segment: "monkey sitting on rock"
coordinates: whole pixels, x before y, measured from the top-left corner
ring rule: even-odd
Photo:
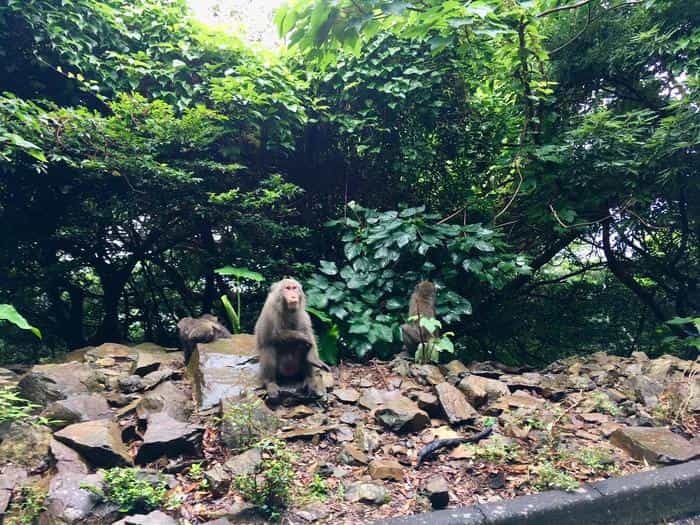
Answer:
[[[210,314],[204,314],[198,318],[186,317],[180,320],[177,324],[179,339],[184,352],[184,358],[187,364],[198,343],[208,343],[220,339],[229,338],[233,335],[219,322],[218,318]]]
[[[430,334],[425,328],[420,326],[419,319],[424,318],[435,318],[436,310],[435,312],[436,290],[435,285],[429,281],[421,281],[415,287],[410,299],[408,313],[409,317],[417,317],[417,319],[402,325],[401,328],[403,343],[403,349],[413,355],[414,355],[419,345],[427,342],[432,337],[436,337],[438,334]]]
[[[299,282],[290,278],[286,278],[273,284],[267,297],[254,329],[257,350],[260,363],[260,374],[268,395],[268,401],[272,404],[279,402],[280,394],[278,383],[302,381],[307,392],[317,397],[322,397],[325,391],[318,375],[313,373],[313,367],[329,371],[329,367],[320,360],[309,315],[306,311],[306,297]]]

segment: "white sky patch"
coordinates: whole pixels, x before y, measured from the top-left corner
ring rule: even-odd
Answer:
[[[218,26],[239,36],[246,42],[256,42],[270,49],[278,47],[281,42],[273,21],[275,10],[286,0],[188,0],[196,19],[208,24]]]

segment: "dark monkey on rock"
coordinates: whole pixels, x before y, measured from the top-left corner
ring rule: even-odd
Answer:
[[[273,284],[255,326],[256,347],[259,356],[261,378],[267,390],[269,402],[278,402],[280,393],[278,383],[302,380],[308,392],[322,397],[324,389],[317,374],[313,374],[313,367],[329,370],[328,366],[320,360],[309,315],[306,311],[306,297],[299,282],[290,278],[286,278]]]

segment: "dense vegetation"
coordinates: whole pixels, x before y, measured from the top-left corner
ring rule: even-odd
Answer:
[[[2,324],[0,361],[30,361],[104,340],[173,342],[176,319],[210,310],[225,318],[220,295],[241,292],[244,329],[251,329],[268,283],[288,273],[306,282],[328,357],[385,355],[398,351],[397,327],[405,318],[406,300],[415,281],[427,277],[439,283],[439,311],[463,358],[491,356],[504,361],[540,363],[571,352],[677,351],[696,356],[700,295],[700,161],[700,4],[662,0],[515,1],[296,0],[280,8],[275,19],[289,47],[278,55],[251,50],[234,37],[200,25],[186,16],[186,0],[7,0],[0,9],[0,303],[12,304],[44,337]],[[260,272],[267,282],[235,281],[215,269],[228,265]]]

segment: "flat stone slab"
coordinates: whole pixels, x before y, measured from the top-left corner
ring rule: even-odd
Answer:
[[[214,408],[223,398],[232,397],[242,397],[260,386],[258,375],[259,366],[255,358],[255,340],[253,335],[245,334],[236,334],[230,338],[217,340],[210,343],[198,344],[187,366],[187,373],[192,381],[194,399],[202,410]]]
[[[19,389],[23,397],[37,404],[45,406],[52,402],[67,398],[72,395],[88,394],[90,390],[90,382],[93,372],[87,364],[75,362],[68,363],[35,365],[30,370],[19,382]]]
[[[539,494],[519,497],[509,500],[410,516],[378,522],[374,525],[542,525],[546,524],[567,525],[634,525],[659,523],[700,513],[700,460],[606,480],[583,486],[575,492],[550,491]]]
[[[126,447],[121,438],[121,430],[117,424],[109,420],[104,419],[73,424],[66,427],[60,431],[55,433],[54,437],[61,442],[76,450],[93,465],[106,467],[127,465],[133,463]]]
[[[668,428],[652,427],[627,427],[618,429],[611,434],[610,439],[611,443],[625,450],[635,458],[645,460],[651,463],[670,464],[683,462],[700,457],[700,446],[695,445],[681,436],[672,432]]]

